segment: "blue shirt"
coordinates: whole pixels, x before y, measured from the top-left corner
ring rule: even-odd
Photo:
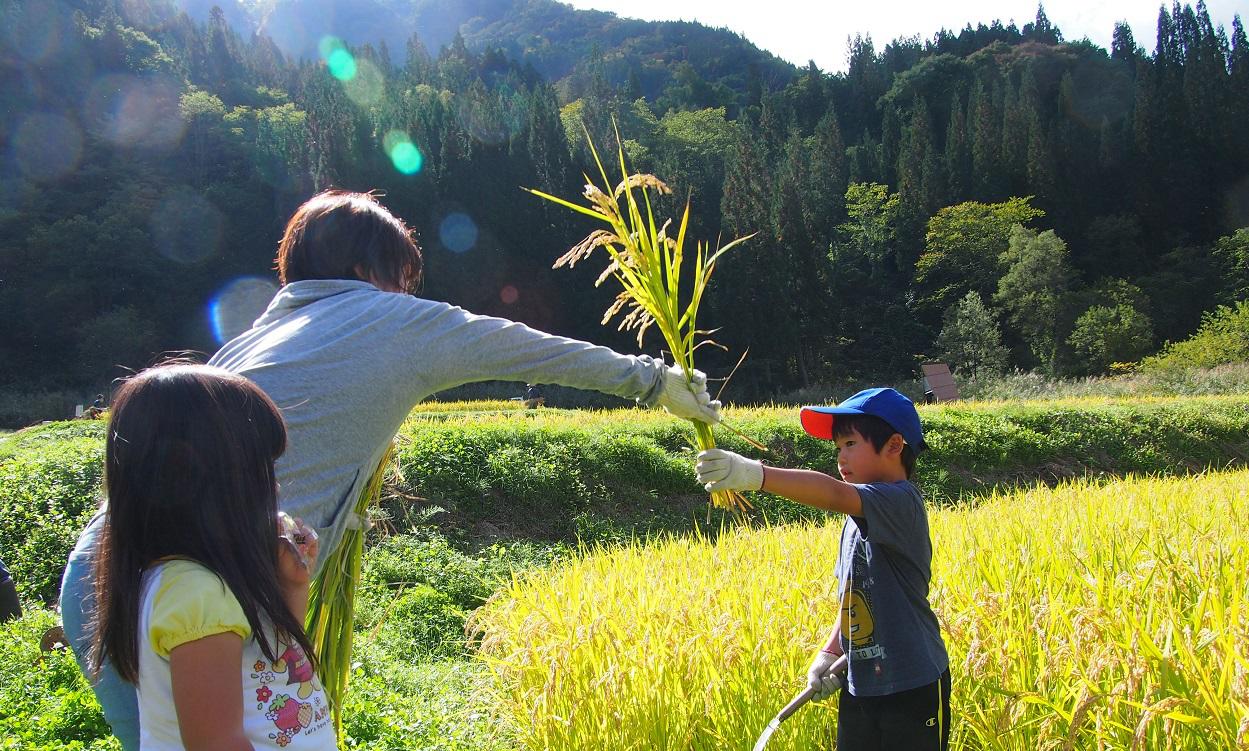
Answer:
[[[862,517],[847,517],[842,532],[836,574],[840,582],[842,648],[850,655],[847,687],[853,696],[880,696],[898,693],[936,682],[949,666],[937,619],[927,600],[931,574],[932,548],[925,505],[917,487],[908,481],[889,483],[856,484],[863,506]]]

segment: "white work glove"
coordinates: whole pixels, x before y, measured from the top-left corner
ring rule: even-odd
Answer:
[[[692,371],[692,380],[687,383],[683,369],[673,364],[664,374],[662,388],[657,404],[673,415],[681,418],[696,420],[713,425],[720,421],[720,402],[711,399],[706,387],[706,374],[696,369]]]
[[[837,691],[842,688],[842,682],[839,675],[844,664],[844,656],[821,650],[817,653],[807,673],[808,688],[815,691],[811,701],[821,701],[830,697]]]
[[[764,471],[761,462],[747,458],[733,452],[719,449],[710,449],[699,452],[695,468],[698,481],[708,492],[754,490],[761,489],[764,477]]]

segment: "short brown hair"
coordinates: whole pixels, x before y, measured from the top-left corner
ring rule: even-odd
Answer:
[[[406,224],[380,204],[372,193],[327,190],[309,199],[298,208],[288,222],[278,248],[276,264],[281,284],[313,279],[360,279],[390,284],[408,293],[414,292],[420,283],[423,266],[421,252]]]

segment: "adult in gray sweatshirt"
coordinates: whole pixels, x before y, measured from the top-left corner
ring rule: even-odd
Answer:
[[[681,370],[649,357],[624,355],[586,342],[550,335],[509,320],[472,314],[458,307],[412,296],[421,278],[421,254],[407,227],[368,194],[328,191],[312,198],[294,213],[279,245],[277,263],[282,288],[252,328],[228,342],[209,362],[256,382],[282,410],[288,429],[288,449],[276,464],[281,508],[317,529],[323,554],[333,550],[347,527],[366,523],[353,513],[354,502],[412,407],[433,393],[466,383],[495,379],[570,386],[636,399],[641,405],[661,405],[677,416],[713,423],[719,421],[719,404],[709,398],[701,372],[689,384]],[[61,604],[64,629],[83,668],[93,637],[92,621],[94,544],[103,522],[99,514],[82,534],[69,560],[62,585]],[[108,721],[127,751],[139,748],[136,691],[105,664],[93,684]]]

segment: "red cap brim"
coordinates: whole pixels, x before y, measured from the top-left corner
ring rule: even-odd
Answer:
[[[800,412],[800,422],[805,432],[814,437],[825,440],[832,440],[835,415],[818,411],[808,408],[803,408]]]

